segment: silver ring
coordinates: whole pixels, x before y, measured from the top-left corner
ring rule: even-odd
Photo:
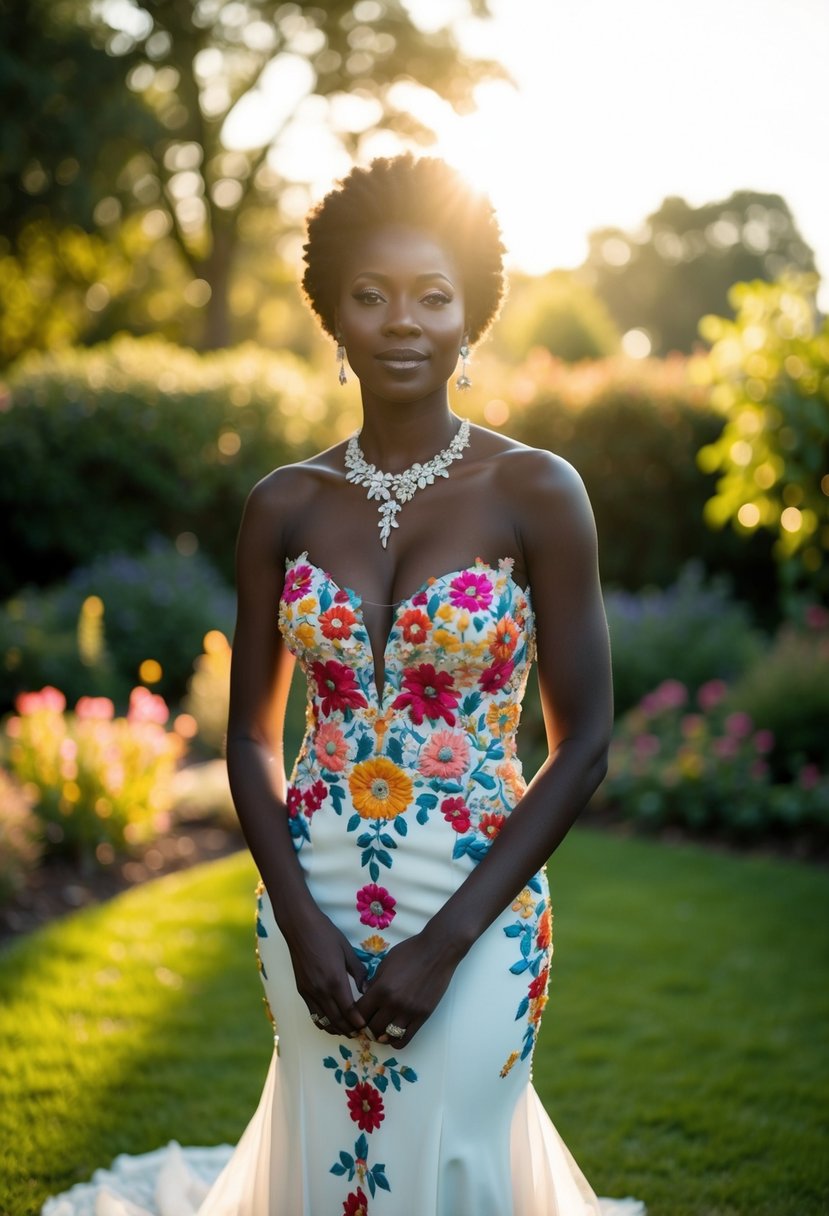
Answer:
[[[313,1023],[317,1024],[320,1020],[320,1015],[315,1012],[310,1014],[311,1019]]]
[[[405,1036],[406,1032],[405,1028],[401,1028],[394,1023],[389,1023],[384,1032],[391,1037],[396,1038],[401,1038]]]
[[[320,1029],[324,1029],[330,1025],[330,1020],[327,1016],[323,1015],[317,1019],[317,1025]]]

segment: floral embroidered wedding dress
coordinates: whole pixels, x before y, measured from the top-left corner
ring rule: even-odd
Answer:
[[[255,891],[257,960],[278,1039],[257,1110],[236,1148],[180,1148],[177,1142],[142,1157],[123,1157],[82,1185],[46,1203],[43,1216],[138,1216],[151,1210],[165,1216],[434,1216],[643,1216],[643,1206],[633,1200],[598,1201],[546,1114],[530,1082],[532,1055],[547,995],[553,921],[544,871],[535,875],[465,956],[439,1006],[409,1046],[399,1049],[364,1038],[338,1039],[317,1030],[295,988],[291,962],[262,882]],[[278,625],[309,680],[308,727],[287,794],[291,832],[308,885],[317,903],[348,937],[371,974],[394,944],[418,932],[482,857],[526,788],[514,745],[521,703],[535,649],[531,594],[513,580],[510,559],[494,568],[483,562],[436,577],[399,605],[385,648],[381,690],[357,594],[338,585],[304,553],[287,564]]]

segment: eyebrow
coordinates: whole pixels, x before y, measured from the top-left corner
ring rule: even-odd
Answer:
[[[454,287],[453,283],[443,272],[435,271],[418,274],[415,278],[415,282],[432,281],[436,279],[442,279],[449,287]],[[383,283],[387,283],[391,282],[391,278],[379,272],[368,270],[358,272],[353,278],[351,282],[355,282],[361,278],[370,278]]]

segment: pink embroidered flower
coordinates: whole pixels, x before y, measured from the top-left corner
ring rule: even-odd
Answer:
[[[479,678],[478,682],[482,690],[487,693],[492,693],[501,690],[507,683],[514,669],[514,664],[512,660],[500,661],[494,663],[483,671]]]
[[[452,677],[449,673],[436,671],[433,665],[424,663],[414,668],[404,668],[403,683],[405,691],[398,695],[392,704],[393,709],[408,707],[412,722],[416,725],[422,724],[425,715],[432,721],[442,717],[451,727],[456,722],[453,710],[459,701],[459,694],[454,690]]]
[[[481,816],[479,823],[479,830],[490,839],[494,839],[499,833],[505,821],[505,816],[497,813],[486,813]]]
[[[469,759],[469,743],[464,735],[448,730],[439,730],[434,732],[420,753],[418,769],[424,776],[453,779],[459,777],[465,772]]]
[[[79,720],[112,720],[114,716],[114,706],[112,701],[106,697],[81,696],[78,700],[75,707],[75,714]]]
[[[319,616],[320,629],[326,638],[335,639],[348,639],[351,635],[352,627],[357,623],[358,619],[351,609],[343,605],[334,605]]]
[[[377,1129],[385,1118],[384,1104],[380,1092],[372,1085],[366,1082],[358,1082],[354,1087],[347,1091],[347,1102],[351,1119],[355,1122],[362,1131],[371,1132]]]
[[[335,710],[342,710],[367,706],[367,701],[359,690],[355,675],[351,669],[335,660],[329,660],[325,662],[314,661],[311,666],[312,671],[322,703],[322,712],[327,716]]]
[[[492,599],[493,591],[491,580],[486,574],[468,570],[455,577],[450,584],[450,600],[455,607],[476,611],[488,607]]]
[[[314,744],[315,754],[321,766],[331,772],[338,772],[342,770],[348,755],[348,747],[344,736],[336,724],[331,722],[327,722],[320,725],[316,733]]]
[[[343,1212],[342,1216],[368,1216],[368,1200],[362,1189],[358,1186],[357,1190],[348,1195],[343,1205]]]
[[[459,833],[467,832],[471,823],[470,811],[461,797],[451,797],[443,800],[441,804],[441,813],[453,829]]]
[[[283,587],[282,598],[284,602],[291,603],[303,597],[311,587],[312,571],[310,566],[302,564],[291,568],[286,574]]]
[[[337,604],[341,604],[350,603],[350,595],[345,589],[337,589],[334,595],[334,602]]]
[[[410,599],[411,604],[417,607],[421,607],[427,604],[428,598],[425,591],[420,591]]]
[[[386,889],[373,883],[363,887],[356,895],[356,906],[360,914],[360,921],[375,928],[382,929],[386,928],[394,918],[396,901]]]

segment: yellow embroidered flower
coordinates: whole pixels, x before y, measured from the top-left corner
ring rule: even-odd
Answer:
[[[373,819],[391,819],[402,813],[410,803],[412,795],[412,782],[405,772],[387,758],[382,756],[373,758],[356,765],[349,776],[349,787],[354,805],[361,817]]]
[[[362,948],[371,953],[378,954],[385,950],[389,947],[389,943],[379,934],[371,934],[360,943]]]
[[[436,616],[442,620],[446,621],[450,621],[454,619],[457,613],[457,609],[450,603],[444,602],[437,608]]]
[[[486,652],[487,646],[486,641],[476,641],[466,640],[463,649],[465,655],[471,658],[479,657]],[[480,671],[478,671],[477,675],[480,675]]]
[[[295,636],[304,648],[311,648],[315,641],[315,635],[313,626],[307,622],[303,622],[295,627]]]
[[[303,614],[307,614],[313,611],[317,605],[317,600],[315,596],[311,595],[301,599],[298,605],[299,612]]]
[[[470,618],[468,611],[461,611],[457,619],[457,626],[460,631],[463,632],[469,628]]]
[[[505,1078],[519,1059],[519,1051],[513,1051],[510,1054],[500,1072],[500,1077]]]
[[[492,703],[487,710],[486,721],[487,726],[492,733],[500,737],[505,734],[511,733],[517,729],[520,717],[520,709],[518,705],[513,703],[502,704]]]
[[[460,647],[460,641],[454,634],[443,628],[439,628],[434,630],[432,637],[433,642],[438,646],[449,652],[457,651]]]
[[[511,909],[519,914],[523,919],[527,919],[533,916],[535,908],[536,900],[532,893],[528,888],[524,888],[520,893],[512,904]]]
[[[455,683],[457,687],[469,687],[477,683],[478,677],[480,673],[479,669],[466,662],[461,662],[458,666],[453,668],[453,675]]]
[[[530,1008],[528,1014],[528,1021],[532,1024],[536,1024],[540,1021],[544,1009],[548,1001],[548,996],[545,994],[530,1000]]]

